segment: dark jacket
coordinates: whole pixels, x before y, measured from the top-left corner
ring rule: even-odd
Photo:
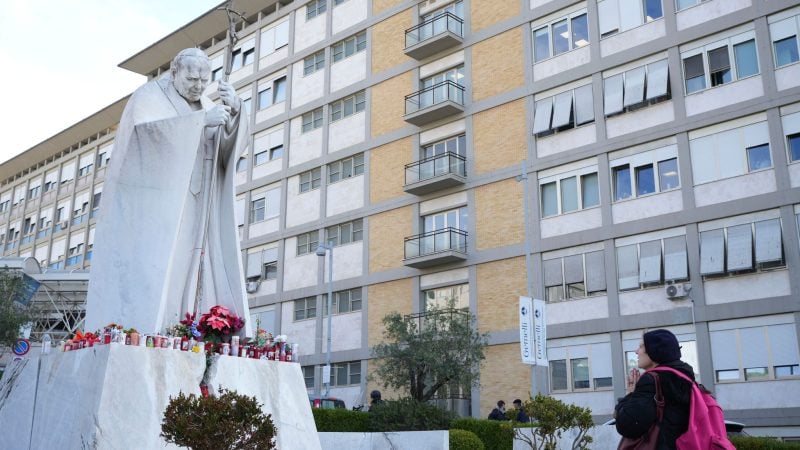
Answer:
[[[615,407],[616,429],[623,436],[630,438],[637,438],[645,434],[656,420],[656,406],[654,398],[656,391],[654,377],[647,373],[642,375],[636,385],[634,391],[621,399]],[[658,449],[675,449],[676,438],[687,431],[692,388],[689,382],[670,372],[658,372],[661,388],[665,401],[664,413],[659,436]],[[682,372],[694,380],[694,375],[691,366],[679,360],[660,365],[673,368]]]
[[[524,410],[520,408],[520,409],[517,410],[516,421],[525,423],[530,422],[530,418]]]
[[[491,412],[488,417],[488,419],[493,420],[499,420],[501,421],[508,420],[504,412],[503,412],[498,408],[494,408]]]

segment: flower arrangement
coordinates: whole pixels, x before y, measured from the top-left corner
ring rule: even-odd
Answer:
[[[210,309],[208,313],[203,314],[198,322],[197,328],[202,335],[204,340],[218,343],[229,339],[231,335],[239,331],[244,325],[244,320],[223,306],[217,305]]]
[[[180,321],[180,323],[170,328],[176,333],[175,336],[198,339],[203,335],[198,328],[199,324],[197,320],[195,320],[195,314],[191,314],[187,312],[184,319]],[[170,330],[168,328],[168,333]]]

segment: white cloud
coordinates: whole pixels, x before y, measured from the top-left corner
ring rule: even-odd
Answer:
[[[129,0],[84,0],[77,2],[58,0],[39,0],[19,2],[4,2],[4,12],[0,17],[0,60],[5,68],[0,71],[0,84],[6,87],[6,97],[0,110],[0,123],[6,132],[4,145],[0,149],[0,161],[7,160],[127,95],[146,81],[145,77],[117,67],[119,63],[152,44],[199,15],[218,5],[221,0]]]

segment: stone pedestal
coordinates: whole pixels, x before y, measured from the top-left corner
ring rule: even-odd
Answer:
[[[38,358],[34,357],[9,365],[0,384],[0,422],[3,426],[3,447],[8,449],[83,448],[91,449],[176,448],[160,439],[161,420],[170,397],[182,393],[200,395],[199,387],[205,368],[205,355],[166,349],[157,349],[110,344],[66,353],[56,352]],[[266,414],[271,414],[278,431],[277,440],[278,448],[287,449],[295,448],[316,449],[320,447],[299,364],[252,360],[232,357],[218,357],[212,367],[211,384],[256,397]]]

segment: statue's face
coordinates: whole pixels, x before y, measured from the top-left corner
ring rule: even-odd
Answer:
[[[210,80],[211,73],[210,66],[204,61],[199,58],[186,58],[173,74],[173,82],[176,89],[182,97],[191,102],[195,102],[199,101]]]

